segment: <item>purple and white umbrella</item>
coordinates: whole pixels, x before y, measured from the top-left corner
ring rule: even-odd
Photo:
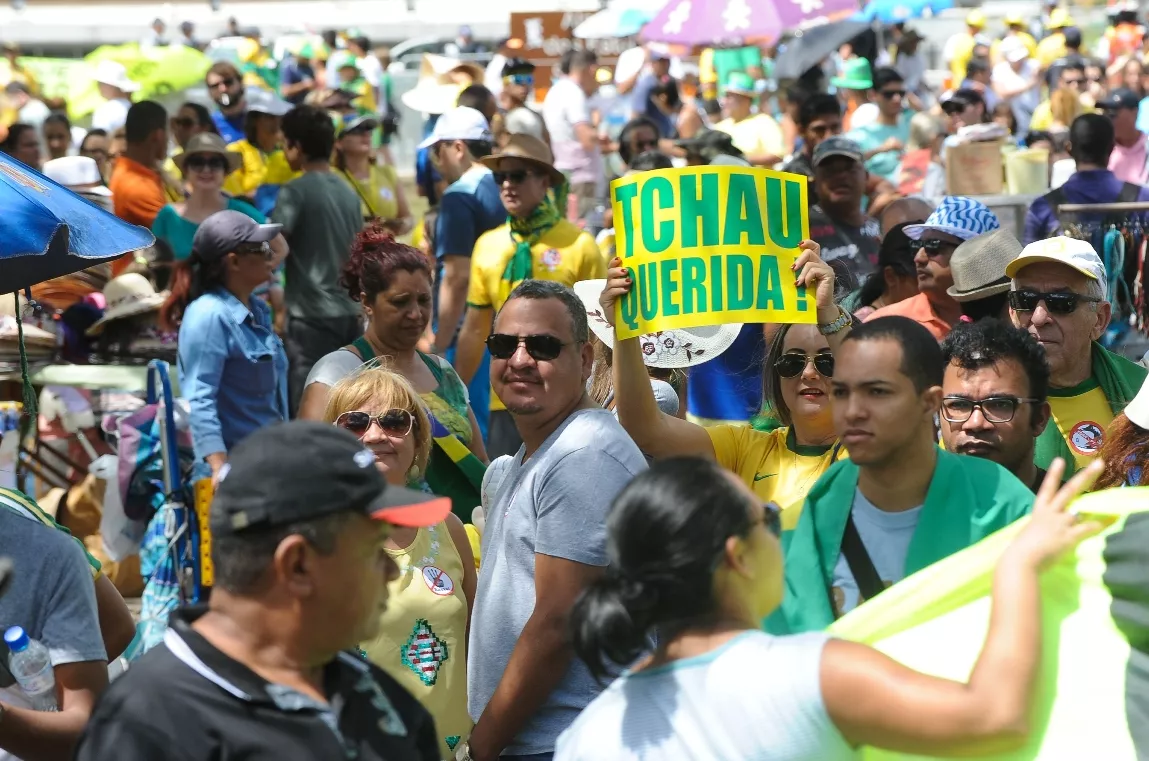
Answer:
[[[660,13],[642,29],[642,39],[687,45],[736,44],[748,41],[773,41],[786,32],[848,17],[858,11],[857,0],[670,0]]]

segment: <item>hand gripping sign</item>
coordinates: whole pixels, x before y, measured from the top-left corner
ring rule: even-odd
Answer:
[[[645,172],[618,179],[611,184],[618,256],[632,277],[633,287],[618,303],[616,333],[619,340],[662,330],[740,323],[814,323],[817,316],[812,294],[796,286],[792,266],[800,252],[798,246],[808,235],[807,179],[800,175],[753,168],[703,166]]]

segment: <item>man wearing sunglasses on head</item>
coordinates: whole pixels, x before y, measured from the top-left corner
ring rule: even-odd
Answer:
[[[904,230],[911,243],[918,280],[919,293],[912,297],[884,307],[872,313],[866,320],[895,315],[909,317],[923,326],[939,341],[945,337],[961,317],[961,306],[948,292],[954,284],[950,260],[958,246],[964,242],[1000,227],[999,218],[987,207],[975,199],[958,196],[947,196],[923,224],[907,226]]]
[[[502,309],[512,290],[525,279],[550,280],[572,287],[575,282],[605,277],[606,265],[592,236],[565,219],[568,184],[562,173],[554,167],[551,152],[544,143],[526,134],[513,135],[499,152],[480,161],[491,170],[508,215],[506,223],[483,234],[475,243],[466,302],[468,307],[459,336],[454,365],[463,381],[468,384],[475,376],[483,356],[483,343],[491,331],[495,313]],[[497,397],[492,395],[487,451],[491,458],[516,452],[522,442],[512,417]]]
[[[1067,475],[1088,465],[1101,449],[1104,430],[1134,397],[1148,373],[1145,368],[1107,350],[1097,343],[1109,324],[1112,308],[1107,298],[1107,274],[1103,262],[1089,243],[1066,237],[1056,237],[1029,244],[1005,271],[1013,279],[1009,295],[1010,313],[1014,325],[1029,332],[1044,348],[1050,367],[1049,397],[1053,420],[1037,440],[1035,458],[1037,466],[1046,469],[1056,456],[1067,460]]]
[[[502,89],[499,95],[500,104],[505,113],[504,120],[505,134],[527,134],[549,144],[549,137],[542,116],[528,107],[527,103],[533,90],[535,65],[521,58],[512,58],[505,63],[502,72]]]
[[[470,635],[468,682],[470,715],[476,722],[469,741],[458,749],[457,761],[494,761],[499,757],[549,759],[555,748],[555,741],[602,688],[581,662],[572,662],[566,619],[580,592],[600,576],[606,564],[606,514],[613,498],[633,477],[647,468],[645,458],[609,410],[601,409],[585,392],[594,359],[585,305],[571,288],[556,282],[529,279],[516,287],[502,306],[486,343],[491,353],[491,382],[523,440],[491,498],[483,539],[483,555]]]

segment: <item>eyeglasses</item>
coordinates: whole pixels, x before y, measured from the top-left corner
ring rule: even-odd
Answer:
[[[766,528],[766,530],[776,537],[780,537],[781,533],[781,508],[776,504],[772,502],[763,503],[764,512],[761,520],[757,520],[751,523],[751,528],[760,523]]]
[[[987,422],[994,423],[1008,423],[1012,420],[1019,405],[1026,403],[1039,403],[1039,399],[1029,398],[1003,397],[992,397],[980,400],[976,400],[955,396],[948,396],[943,398],[942,407],[942,416],[950,423],[963,423],[969,420],[975,409],[980,409]]]
[[[170,120],[173,126],[184,128],[190,128],[195,126],[195,119],[188,117],[174,117]]]
[[[343,413],[336,418],[335,425],[349,431],[357,436],[362,437],[367,433],[371,426],[372,422],[376,423],[384,434],[392,438],[404,438],[410,433],[414,425],[414,416],[406,409],[392,408],[377,416],[364,411],[351,411]]]
[[[493,359],[508,360],[517,350],[520,345],[524,346],[529,356],[536,361],[550,361],[557,358],[566,344],[556,337],[544,334],[521,336],[506,334],[490,334],[485,342]]]
[[[812,362],[816,371],[825,378],[832,378],[834,369],[834,357],[830,352],[816,354],[812,356],[801,353],[785,354],[775,361],[774,366],[781,378],[793,378],[799,376],[805,369],[808,363]]]
[[[528,170],[518,170],[510,172],[493,172],[492,174],[496,185],[500,186],[507,182],[513,185],[518,185],[525,181],[527,177],[535,176],[535,173]]]
[[[232,78],[225,78],[214,84],[207,84],[207,88],[210,90],[218,89],[221,87],[226,88],[230,88],[236,84],[236,80]]]
[[[902,89],[898,89],[896,90],[888,90],[880,91],[879,94],[886,99],[892,99],[896,97],[903,98],[906,96],[906,90]]]
[[[273,252],[269,243],[265,242],[259,243],[244,243],[237,246],[234,252],[239,256],[254,255],[262,255],[265,260],[271,260],[273,257]]]
[[[924,249],[928,257],[935,257],[945,253],[951,253],[956,248],[955,244],[937,239],[930,239],[928,240],[911,240],[909,244],[910,250],[916,255],[917,252]]]
[[[187,168],[194,170],[201,170],[205,169],[226,171],[228,167],[228,163],[226,159],[220,156],[212,155],[194,155],[187,158],[185,164]]]
[[[1050,313],[1064,315],[1073,313],[1076,309],[1079,301],[1089,303],[1098,303],[1103,300],[1097,297],[1069,291],[1063,292],[1040,292],[1025,290],[1009,291],[1008,298],[1010,307],[1016,312],[1031,312],[1035,310],[1040,302],[1044,301],[1047,309]]]

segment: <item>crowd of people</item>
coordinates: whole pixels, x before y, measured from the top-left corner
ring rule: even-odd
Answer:
[[[1103,344],[1120,303],[1110,284],[1142,272],[1120,271],[1091,242],[1059,234],[1057,204],[1149,191],[1130,177],[1129,118],[1145,94],[1125,72],[1144,52],[1120,15],[1098,83],[1076,82],[1072,18],[1053,8],[1038,35],[1014,17],[1003,40],[986,40],[980,11],[948,49],[955,87],[936,98],[922,80],[916,33],[898,26],[891,52],[847,46],[791,87],[774,113],[768,59],[759,48],[707,50],[694,77],[659,45],[643,47],[609,73],[589,50],[568,51],[541,101],[519,40],[503,40],[488,72],[459,61],[433,83],[451,96],[427,118],[414,185],[431,207],[420,219],[388,151],[395,109],[370,40],[349,34],[342,48],[297,50],[271,83],[258,65],[213,64],[204,79],[213,104],[137,102],[123,67],[100,69],[103,125],[79,136],[61,113],[8,127],[6,154],[156,236],[156,246],[113,262],[103,290],[58,306],[68,341],[112,333],[124,362],[172,357],[188,418],[190,480],[210,484],[211,590],[191,606],[168,504],[150,505],[138,549],[144,582],[139,630],[107,574],[26,494],[0,491],[3,543],[19,575],[0,602],[0,624],[18,624],[50,651],[59,711],[35,712],[16,686],[0,687],[0,758],[42,759],[383,758],[457,761],[700,758],[850,759],[863,744],[907,752],[975,753],[1027,743],[1042,646],[1039,574],[1101,526],[1068,509],[1083,491],[1149,485],[1149,369]],[[607,179],[682,165],[779,168],[808,177],[809,229],[791,273],[817,306],[815,324],[720,325],[618,339],[613,318],[632,281],[615,252]],[[823,630],[892,584],[1024,520],[997,567],[987,641],[966,686],[929,676]],[[903,163],[913,148],[937,159],[962,128],[1016,113],[1048,83],[1050,107],[1035,99],[1022,139],[1058,150],[1061,92],[1083,105],[1062,125],[1075,170],[1058,192],[1033,203],[1022,240],[980,199],[905,187]],[[33,115],[34,85],[14,81],[8,91]],[[132,664],[109,685],[108,664],[130,649]],[[1000,68],[1034,83],[1024,90],[993,80]]]

